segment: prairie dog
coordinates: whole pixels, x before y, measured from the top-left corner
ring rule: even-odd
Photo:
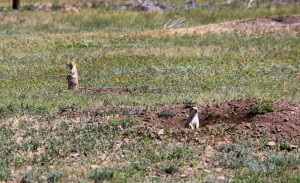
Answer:
[[[77,70],[76,63],[71,61],[66,64],[69,66],[70,70],[68,74],[67,75],[68,85],[68,89],[70,90],[74,90],[78,89],[78,72]]]
[[[196,107],[194,107],[190,109],[189,114],[187,117],[187,121],[190,128],[194,129],[194,128],[198,129],[199,127],[199,123],[198,112],[198,108]]]

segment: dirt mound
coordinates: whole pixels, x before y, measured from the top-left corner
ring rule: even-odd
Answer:
[[[242,21],[238,21],[229,26],[230,27],[236,30],[245,31],[253,31],[257,30],[259,31],[278,30],[288,30],[296,27],[300,28],[300,15],[291,15],[287,16],[281,16],[269,17],[265,17],[254,19],[246,20]]]
[[[300,15],[290,15],[286,16],[281,16],[265,17],[254,19],[237,20],[233,21],[215,24],[211,24],[192,27],[182,28],[162,29],[164,30],[144,32],[143,31],[143,35],[161,36],[172,35],[179,35],[177,36],[188,34],[197,34],[201,35],[209,32],[216,33],[230,33],[236,31],[248,34],[257,33],[261,33],[273,31],[280,32],[298,33],[300,30]]]
[[[199,110],[199,118],[202,130],[208,127],[212,129],[229,129],[233,133],[230,135],[249,135],[256,138],[264,137],[270,140],[279,141],[286,141],[296,143],[300,143],[300,105],[299,103],[283,101],[269,101],[275,107],[275,111],[262,113],[253,113],[255,103],[257,102],[264,105],[268,102],[266,101],[248,98],[235,100],[209,103],[203,103],[195,104]],[[166,106],[156,109],[145,114],[145,125],[150,124],[154,124],[168,128],[182,129],[187,127],[186,122],[186,116],[188,113],[189,105],[174,105],[170,106]],[[170,114],[177,114],[173,116]]]
[[[133,92],[133,89],[132,88],[122,87],[104,87],[94,88],[84,87],[79,89],[82,91],[90,92],[101,93],[109,93],[124,94],[128,94]]]
[[[140,118],[143,122],[138,124],[134,129],[142,129],[147,130],[150,132],[157,131],[157,129],[162,129],[186,133],[191,135],[204,136],[208,138],[210,135],[217,136],[221,134],[230,138],[238,135],[247,136],[254,138],[264,138],[275,141],[285,141],[300,144],[300,103],[284,101],[267,101],[250,98],[236,99],[238,100],[216,102],[178,105],[174,105],[159,107],[151,109],[147,109],[143,107],[130,107],[126,106],[114,107],[105,107],[96,109],[84,110],[75,110],[59,114],[62,115],[71,115],[76,116],[87,115],[104,116],[102,115],[117,114],[113,116],[118,118],[129,117],[133,117]],[[189,109],[192,106],[196,106],[199,110],[200,130],[192,130],[187,128],[186,120]],[[265,106],[268,104],[274,107],[272,112],[255,110],[255,106],[258,107]]]
[[[244,123],[261,123],[270,122],[274,123],[287,122],[300,122],[300,104],[291,102],[277,101],[269,102],[275,106],[275,112],[266,112],[263,114],[250,114],[253,109],[253,105],[257,101],[261,103],[266,103],[266,101],[248,98],[235,100],[210,103],[204,103],[194,104],[199,110],[199,119],[201,122],[201,126],[205,126],[211,124],[224,122],[237,124]],[[189,108],[192,104],[186,105],[174,105],[161,107],[149,112],[150,113],[145,114],[153,124],[158,122],[162,125],[169,127],[173,127],[184,128],[186,121],[186,116],[188,113]],[[174,117],[167,114],[174,113]]]

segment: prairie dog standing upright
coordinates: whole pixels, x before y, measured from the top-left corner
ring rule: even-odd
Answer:
[[[198,108],[196,107],[194,107],[190,109],[189,114],[187,117],[187,121],[190,128],[194,129],[194,128],[198,129],[199,127],[199,123],[198,112]]]
[[[71,90],[77,90],[78,88],[78,72],[77,70],[76,63],[71,61],[66,64],[69,66],[70,70],[67,76],[68,84],[68,89]]]

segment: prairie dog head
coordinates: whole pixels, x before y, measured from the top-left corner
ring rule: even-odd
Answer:
[[[198,108],[196,107],[192,107],[189,112],[189,116],[193,116],[197,114],[198,110]]]
[[[73,61],[68,62],[67,64],[70,68],[71,69],[74,67],[76,67],[76,63]]]

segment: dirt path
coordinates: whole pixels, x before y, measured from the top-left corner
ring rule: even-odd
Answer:
[[[300,15],[290,15],[286,16],[263,17],[255,19],[238,20],[227,22],[215,24],[211,24],[191,27],[181,28],[165,29],[157,31],[151,31],[143,32],[142,35],[150,35],[158,37],[160,36],[175,35],[182,36],[180,35],[191,34],[201,35],[209,32],[214,33],[230,33],[235,31],[248,34],[263,33],[273,31],[284,33],[284,32],[295,33],[293,34],[300,32]]]

